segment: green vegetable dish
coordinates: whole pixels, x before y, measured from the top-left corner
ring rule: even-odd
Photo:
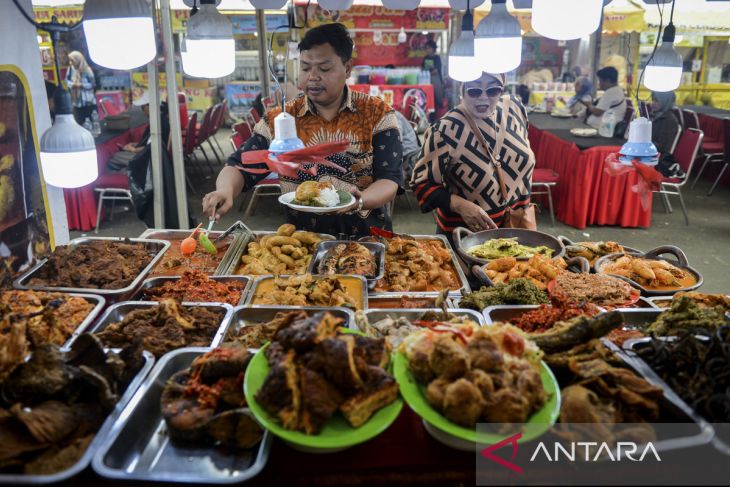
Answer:
[[[544,246],[533,247],[520,244],[516,238],[498,238],[486,241],[482,244],[471,247],[467,250],[468,254],[474,257],[491,260],[505,257],[528,258],[532,257],[537,254],[540,254],[551,258],[554,250]]]
[[[511,305],[523,305],[548,304],[548,296],[530,281],[524,278],[516,278],[505,284],[499,284],[493,287],[483,287],[477,291],[468,294],[463,297],[460,302],[460,307],[481,311],[489,306],[510,304]]]

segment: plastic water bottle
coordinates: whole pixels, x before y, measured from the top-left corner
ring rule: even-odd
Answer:
[[[604,113],[601,119],[601,123],[598,131],[600,136],[608,138],[612,138],[614,135],[616,123],[616,118],[614,110],[609,110]]]
[[[98,137],[101,133],[101,128],[99,119],[98,115],[96,111],[94,111],[93,110],[91,119],[92,123],[92,134],[94,137]]]

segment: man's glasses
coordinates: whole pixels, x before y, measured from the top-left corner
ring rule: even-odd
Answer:
[[[484,93],[491,98],[499,97],[504,91],[503,87],[490,87],[485,89],[474,87],[468,88],[466,90],[467,95],[472,98],[478,98]]]

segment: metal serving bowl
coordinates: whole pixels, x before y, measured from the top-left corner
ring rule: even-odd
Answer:
[[[534,247],[545,246],[553,250],[552,258],[561,257],[564,255],[565,251],[564,245],[554,236],[541,232],[523,229],[504,228],[477,232],[475,233],[463,227],[457,227],[453,232],[453,237],[457,251],[462,259],[469,265],[482,264],[487,264],[489,260],[471,256],[467,251],[471,248],[490,240],[502,238],[516,238],[519,244]],[[518,258],[518,260],[528,260],[528,258]]]

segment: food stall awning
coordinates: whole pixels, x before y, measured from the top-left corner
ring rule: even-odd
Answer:
[[[629,32],[640,32],[646,29],[646,24],[644,16],[644,9],[637,3],[627,0],[614,0],[604,8],[603,25],[602,33],[607,34],[613,34]],[[531,10],[527,9],[509,9],[511,14],[515,16],[520,23],[522,30],[526,33],[533,33],[531,22]],[[475,9],[475,24],[488,14],[491,7],[486,3]]]
[[[720,31],[726,34],[730,31],[730,2],[724,1],[690,0],[676,0],[673,22],[677,30],[690,31]],[[659,9],[655,6],[647,6],[645,16],[647,24],[656,28],[660,22]],[[666,4],[663,12],[664,26],[668,21],[672,5]]]

